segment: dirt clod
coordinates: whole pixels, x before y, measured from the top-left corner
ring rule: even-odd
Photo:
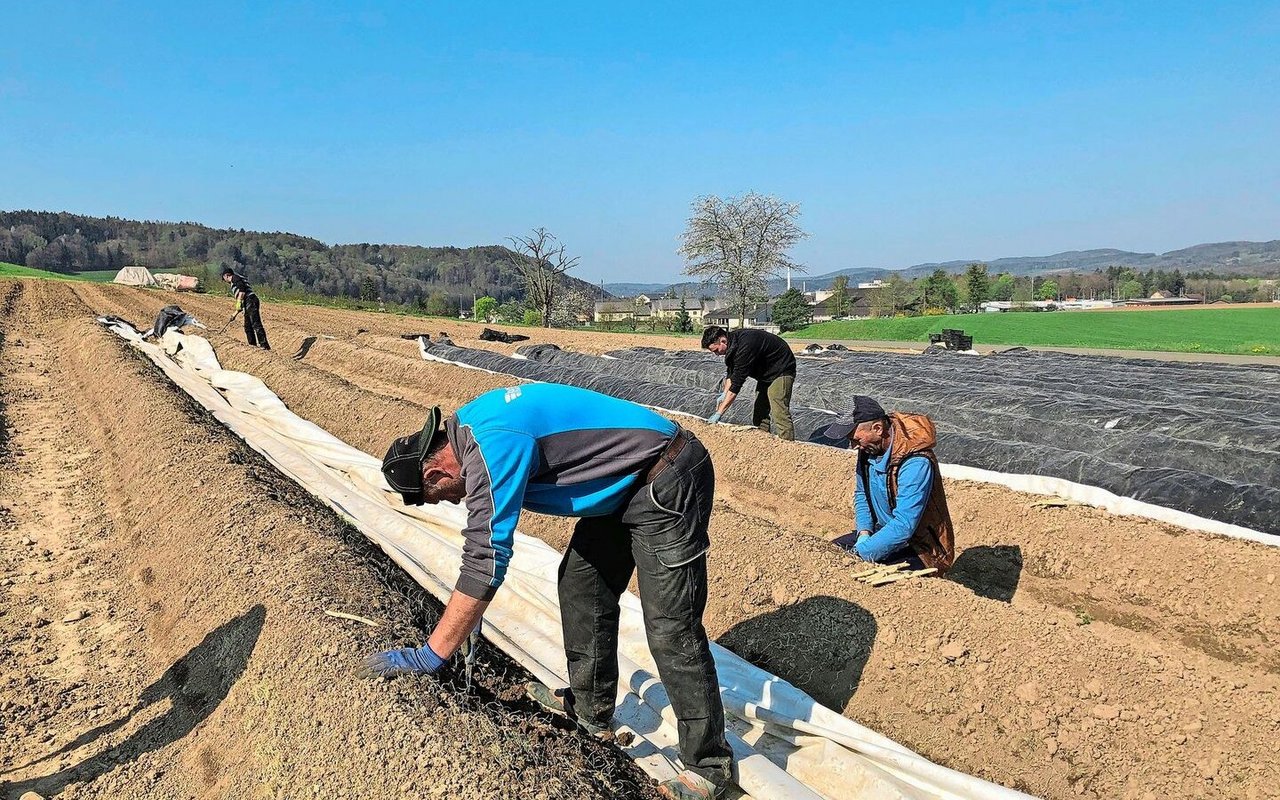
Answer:
[[[1121,710],[1118,706],[1104,705],[1098,705],[1093,708],[1091,713],[1094,718],[1102,720],[1114,720],[1119,718],[1121,714]]]

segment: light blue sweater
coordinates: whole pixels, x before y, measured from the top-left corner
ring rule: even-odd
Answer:
[[[921,519],[932,488],[933,472],[929,459],[922,457],[908,458],[899,466],[896,503],[892,509],[889,500],[886,474],[892,445],[892,436],[890,446],[881,456],[868,459],[868,474],[870,485],[870,505],[860,470],[857,475],[854,500],[857,530],[870,530],[873,534],[856,544],[858,556],[868,561],[882,562],[907,546]]]

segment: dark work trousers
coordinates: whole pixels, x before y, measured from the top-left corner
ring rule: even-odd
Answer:
[[[770,382],[757,382],[757,394],[753,409],[752,424],[766,432],[770,432],[770,421],[774,434],[783,439],[790,441],[794,440],[794,425],[792,420],[790,406],[795,375],[783,375]]]
[[[256,294],[249,294],[243,298],[244,328],[248,344],[270,349],[266,332],[261,320],[259,299]]]
[[[672,463],[650,484],[642,485],[624,506],[609,516],[580,518],[559,570],[559,594],[569,679],[578,715],[596,724],[607,725],[614,712],[619,674],[617,651],[620,612],[619,599],[636,571],[648,643],[677,719],[681,759],[684,766],[722,787],[730,783],[731,752],[725,738],[725,723],[716,670],[702,619],[708,592],[706,553],[709,548],[708,525],[712,507],[715,478],[710,455],[696,438],[684,430],[677,433],[690,439]]]

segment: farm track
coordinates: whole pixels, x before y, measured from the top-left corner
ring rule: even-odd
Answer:
[[[950,766],[1046,797],[1277,797],[1280,726],[1280,550],[1079,508],[1038,509],[1030,497],[992,486],[948,482],[962,553],[954,580],[872,589],[847,580],[847,562],[824,542],[847,529],[850,468],[847,455],[683,420],[708,444],[719,472],[708,627],[721,643],[800,685],[828,705]],[[444,327],[460,345],[515,349],[474,341],[480,326],[366,313],[267,305],[263,315],[276,350],[264,354],[230,335],[211,337],[225,366],[261,376],[296,412],[367,452],[379,454],[392,437],[416,426],[431,403],[452,409],[486,389],[510,384],[510,378],[420,361],[415,344],[397,336]],[[44,325],[38,337],[65,346],[71,329],[104,362],[130,362],[78,315],[115,312],[145,326],[164,303],[177,301],[216,329],[231,311],[226,299],[89,285],[24,283],[18,318],[34,320],[51,305],[70,322]],[[591,352],[636,345],[696,347],[689,339],[547,331],[544,340]],[[369,695],[360,702],[387,703],[389,691],[341,678],[361,644],[342,649],[346,659],[326,659],[330,682]],[[528,515],[521,527],[558,547],[568,541],[565,521]],[[188,506],[216,497],[258,497],[263,489],[250,485],[232,494],[208,480],[196,489],[183,484]],[[224,574],[191,568],[166,586],[210,585],[235,598]],[[86,369],[78,377],[101,398],[127,387]],[[151,382],[131,387],[148,404],[170,397]],[[295,614],[274,635],[315,635]],[[243,719],[234,690],[219,710],[234,725]],[[289,357],[308,336],[320,336],[300,362]],[[311,560],[327,564],[342,552],[332,546]],[[411,762],[419,751],[382,753]],[[25,614],[25,607],[6,600],[7,614]],[[227,465],[185,467],[186,476]],[[50,389],[19,381],[37,397]],[[15,509],[6,482],[0,503]],[[165,510],[191,515],[176,499]],[[138,425],[142,440],[153,435],[150,423]],[[198,524],[191,545],[204,546]],[[128,598],[134,585],[113,589]]]

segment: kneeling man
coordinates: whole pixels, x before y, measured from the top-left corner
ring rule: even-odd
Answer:
[[[822,434],[829,439],[846,439],[857,451],[854,503],[857,530],[833,541],[866,561],[885,563],[903,559],[945,572],[954,564],[954,535],[939,467],[933,449],[936,443],[935,425],[925,414],[886,413],[879,403],[867,396],[855,396],[846,410]]]

